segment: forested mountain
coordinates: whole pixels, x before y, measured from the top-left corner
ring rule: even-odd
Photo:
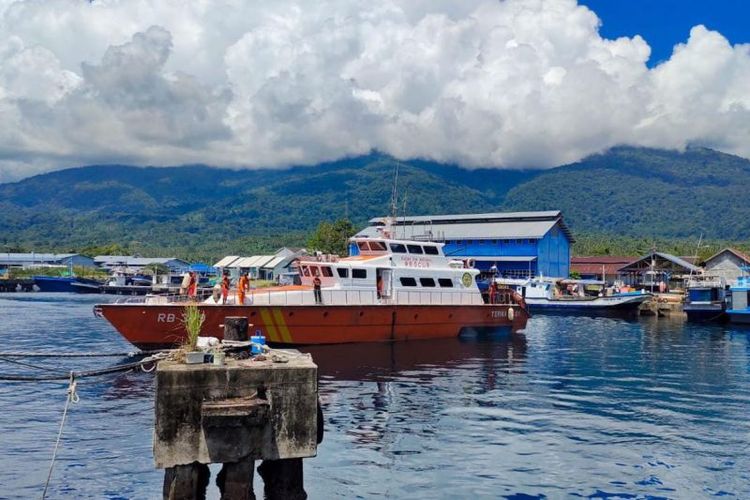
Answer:
[[[0,244],[35,250],[78,250],[86,246],[118,243],[135,252],[207,259],[234,252],[245,253],[270,250],[282,244],[300,244],[319,221],[347,216],[360,226],[373,216],[388,214],[395,168],[398,163],[399,212],[413,215],[508,210],[561,209],[575,234],[592,235],[696,238],[702,231],[708,238],[741,240],[750,237],[750,202],[744,192],[750,184],[750,161],[703,148],[681,152],[621,147],[557,169],[516,171],[489,169],[470,170],[424,161],[401,162],[377,154],[309,167],[269,170],[234,170],[200,166],[145,168],[115,165],[75,168],[32,177],[16,183],[0,185]]]

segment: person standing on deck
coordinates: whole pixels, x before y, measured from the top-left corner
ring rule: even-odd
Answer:
[[[226,304],[228,297],[230,286],[230,281],[228,273],[225,271],[222,278],[221,283],[221,290],[222,304]]]
[[[195,273],[195,272],[190,271],[192,272],[189,272],[189,283],[187,293],[189,297],[195,297],[197,294],[197,277]]]
[[[190,275],[189,273],[185,273],[183,277],[183,279],[180,286],[179,293],[181,295],[187,295],[190,283]]]
[[[376,281],[377,297],[379,300],[382,299],[383,293],[383,282],[382,275],[378,274]]]
[[[322,304],[322,303],[321,280],[319,276],[316,275],[313,280],[314,290],[315,303],[318,304]]]
[[[238,281],[237,294],[237,304],[243,305],[245,301],[245,296],[246,292],[249,288],[249,280],[247,271],[241,273],[241,275]]]
[[[497,294],[498,290],[497,285],[493,278],[489,288],[489,303],[494,305],[497,301]]]

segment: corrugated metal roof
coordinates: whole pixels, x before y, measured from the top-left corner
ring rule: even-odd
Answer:
[[[230,267],[231,264],[235,261],[241,257],[237,256],[227,256],[222,259],[216,263],[215,262],[214,267]]]
[[[522,219],[526,220],[543,218],[548,219],[554,219],[561,216],[561,211],[529,211],[525,212],[505,212],[491,213],[434,215],[398,217],[393,223],[398,224],[405,222],[453,221],[459,222],[469,220],[505,220]],[[377,217],[370,220],[371,223],[383,222],[384,217]]]
[[[0,253],[0,262],[55,262],[77,256],[88,258],[79,254],[64,254],[42,253]]]
[[[116,265],[120,264],[124,265],[143,266],[153,264],[163,264],[165,265],[171,262],[182,263],[180,264],[188,265],[189,263],[180,259],[172,257],[173,258],[154,258],[144,257],[122,256],[94,256],[94,261],[99,264],[103,264]]]
[[[422,239],[426,236],[436,240],[467,239],[507,239],[530,238],[542,238],[557,224],[557,220],[545,220],[541,221],[467,223],[445,224],[437,223],[429,224],[417,223],[404,226],[399,225],[393,227],[393,233],[395,238],[411,239],[415,238]],[[368,226],[358,233],[357,236],[374,237],[380,236],[377,226]],[[567,233],[566,229],[562,230]]]
[[[287,258],[288,257],[282,256],[278,256],[280,257],[275,257],[270,261],[263,265],[262,267],[270,269],[274,268]]]
[[[651,260],[653,256],[657,256],[687,270],[694,272],[700,271],[699,267],[692,264],[683,259],[667,253],[659,252],[653,252],[645,256],[632,262],[629,264],[620,268],[619,271],[623,271],[629,268],[633,267],[642,262]]]

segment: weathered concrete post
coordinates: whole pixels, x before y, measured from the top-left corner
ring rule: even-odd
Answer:
[[[156,417],[154,437],[154,455],[157,468],[166,468],[163,495],[165,499],[203,499],[208,480],[206,463],[224,463],[217,481],[223,499],[253,499],[252,481],[255,460],[265,460],[259,471],[264,481],[265,497],[272,499],[306,499],[303,487],[302,458],[315,456],[317,449],[318,425],[317,400],[318,396],[317,367],[310,356],[293,351],[278,351],[272,356],[239,360],[229,358],[226,365],[190,365],[165,360],[158,365],[156,375]]]
[[[241,341],[249,341],[249,327],[248,318],[244,317],[225,317],[224,322],[224,340]]]

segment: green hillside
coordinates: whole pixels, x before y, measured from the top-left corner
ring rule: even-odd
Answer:
[[[388,213],[395,169],[398,163],[399,210],[418,214],[498,210],[508,190],[518,183],[534,176],[537,172],[506,172],[487,169],[468,171],[456,167],[422,162],[399,162],[387,157],[373,155],[311,167],[299,167],[281,170],[233,170],[196,166],[161,168],[143,168],[123,166],[96,166],[66,170],[34,177],[12,184],[0,185],[0,225],[5,229],[0,240],[3,244],[30,249],[79,249],[87,246],[118,243],[143,254],[157,253],[207,259],[233,252],[243,253],[272,250],[283,244],[301,244],[320,221],[348,216],[360,226],[370,218]]]
[[[750,198],[746,195],[750,181],[750,160],[705,149],[690,149],[683,153],[661,150],[620,147],[577,163],[550,170],[516,187],[509,192],[504,203],[504,208],[525,210],[560,209],[576,232],[664,238],[697,238],[702,233],[710,239],[743,240],[750,238]]]
[[[395,166],[399,166],[400,213],[416,215],[511,210],[561,209],[575,234],[580,235],[579,251],[590,253],[638,252],[656,240],[682,239],[692,244],[702,232],[707,239],[740,241],[750,238],[750,203],[744,192],[750,184],[750,161],[703,148],[680,152],[620,147],[574,164],[545,171],[471,170],[424,161],[401,162],[377,154],[315,166],[284,169],[236,170],[198,166],[150,168],[111,165],[70,169],[29,178],[16,183],[0,185],[0,251],[9,247],[33,250],[79,250],[88,246],[118,243],[131,252],[179,256],[192,259],[210,259],[228,254],[268,251],[282,245],[302,244],[318,222],[348,216],[359,227],[371,217],[388,214]]]

